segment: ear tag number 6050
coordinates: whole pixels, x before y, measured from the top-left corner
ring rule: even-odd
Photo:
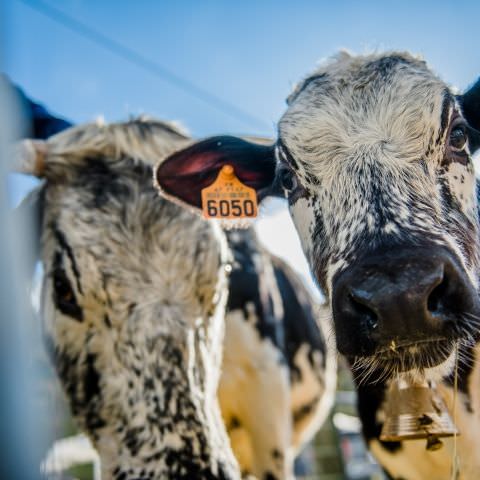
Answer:
[[[215,181],[209,186],[201,191],[203,216],[209,219],[234,219],[255,218],[257,215],[257,198],[256,191],[242,183],[236,176],[232,165],[224,165],[220,171]]]

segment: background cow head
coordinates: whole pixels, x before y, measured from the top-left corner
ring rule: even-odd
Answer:
[[[236,478],[240,475],[221,420],[216,393],[220,372],[225,304],[227,299],[227,267],[230,257],[225,238],[216,226],[201,221],[183,209],[159,197],[152,183],[152,165],[191,140],[168,123],[138,119],[125,123],[107,125],[89,124],[69,129],[42,142],[24,141],[21,170],[44,178],[44,185],[31,196],[37,198],[41,260],[43,265],[42,311],[45,339],[77,423],[88,434],[101,457],[104,478],[143,479],[166,478]]]
[[[175,154],[156,170],[156,180],[166,192],[196,207],[200,206],[200,189],[210,183],[221,165],[231,163],[242,181],[257,189],[260,199],[269,193],[284,192],[312,272],[322,289],[330,306],[339,351],[382,375],[400,371],[428,371],[430,376],[449,373],[453,364],[453,351],[457,343],[466,351],[477,339],[480,330],[478,220],[475,178],[471,155],[480,143],[480,82],[462,96],[455,95],[449,87],[429,70],[425,62],[404,53],[358,56],[342,53],[307,77],[289,97],[287,110],[279,122],[276,147],[257,146],[231,137],[215,137]]]

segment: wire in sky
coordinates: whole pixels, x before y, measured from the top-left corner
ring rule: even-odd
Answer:
[[[262,119],[223,99],[186,79],[179,76],[167,68],[148,58],[128,47],[53,7],[37,0],[18,0],[22,3],[68,29],[89,40],[138,67],[142,68],[181,90],[202,101],[214,109],[251,127],[252,123],[270,129],[269,125]]]

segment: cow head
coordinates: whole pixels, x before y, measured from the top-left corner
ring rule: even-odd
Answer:
[[[258,147],[231,138],[210,140],[178,153],[156,171],[157,182],[162,186],[164,167],[168,186],[175,193],[180,192],[187,158],[191,165],[208,165],[207,171],[224,163],[237,164],[239,177],[261,194],[284,192],[312,272],[323,290],[330,308],[339,351],[384,375],[400,371],[417,371],[428,376],[450,373],[455,345],[470,345],[477,340],[480,329],[478,219],[475,178],[471,155],[480,143],[480,82],[462,96],[457,95],[420,60],[407,54],[399,53],[355,57],[343,53],[308,76],[289,97],[287,110],[279,121],[276,148]],[[198,175],[196,185],[202,186],[204,176]],[[176,168],[179,176],[171,176]]]
[[[44,268],[42,308],[46,341],[75,418],[100,452],[104,478],[141,479],[166,478],[237,478],[238,467],[231,451],[217,404],[216,389],[220,372],[224,310],[226,301],[228,252],[225,239],[221,232],[175,205],[160,198],[152,185],[152,164],[191,141],[167,123],[139,119],[124,124],[102,125],[91,124],[73,128],[41,142],[24,141],[18,169],[44,178],[39,205],[42,264]]]

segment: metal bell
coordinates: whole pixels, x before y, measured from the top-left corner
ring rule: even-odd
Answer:
[[[402,380],[393,381],[387,394],[385,405],[386,416],[380,436],[381,441],[399,441],[413,439],[427,439],[427,449],[432,450],[440,448],[441,444],[438,437],[447,437],[457,435],[458,431],[452,420],[443,400],[435,387],[432,383],[410,384]]]

